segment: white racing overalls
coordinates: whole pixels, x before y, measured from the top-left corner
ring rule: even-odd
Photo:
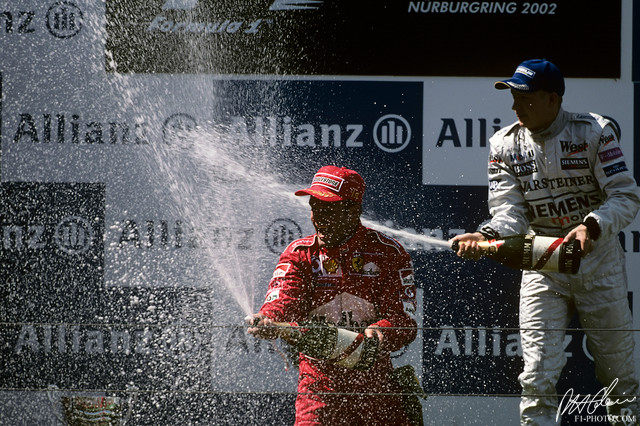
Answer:
[[[638,409],[638,382],[635,376],[633,355],[634,339],[631,331],[614,331],[610,329],[631,330],[632,322],[628,301],[624,254],[618,238],[619,232],[634,220],[640,204],[637,185],[626,165],[617,134],[611,122],[596,114],[576,114],[561,110],[552,125],[544,131],[533,133],[516,123],[500,130],[490,140],[488,207],[492,218],[478,229],[488,238],[527,233],[562,237],[590,216],[601,228],[592,252],[583,258],[578,274],[523,272],[520,293],[520,321],[524,368],[519,378],[522,388],[520,408],[522,424],[557,424],[560,420],[555,387],[566,361],[563,343],[566,329],[573,314],[577,312],[588,339],[588,348],[594,359],[597,379],[607,388],[617,381],[609,396],[619,402],[608,407],[609,415],[630,414],[640,420]]]

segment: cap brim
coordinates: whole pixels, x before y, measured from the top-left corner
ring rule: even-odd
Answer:
[[[510,89],[520,92],[532,92],[533,90],[527,83],[517,79],[513,78],[508,80],[498,81],[494,83],[494,87],[499,90]]]
[[[494,87],[499,90],[509,89],[512,87],[504,81],[498,81],[494,83]]]
[[[306,188],[308,189],[299,190],[295,192],[295,196],[303,196],[308,195],[323,201],[332,202],[341,201],[345,199],[330,191],[321,189],[311,188]]]

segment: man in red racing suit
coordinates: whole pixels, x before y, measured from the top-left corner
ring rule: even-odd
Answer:
[[[405,414],[399,397],[391,394],[399,391],[389,382],[389,374],[392,370],[390,352],[396,351],[413,341],[416,335],[416,323],[414,317],[416,307],[415,288],[411,258],[398,242],[379,232],[362,226],[359,220],[364,183],[357,173],[348,169],[325,165],[315,176],[311,188],[296,192],[296,195],[310,195],[311,219],[317,232],[313,235],[292,242],[282,254],[269,285],[264,304],[254,317],[261,321],[248,331],[258,337],[275,338],[263,328],[274,322],[302,322],[320,318],[339,327],[354,330],[379,339],[380,350],[373,366],[365,371],[345,368],[324,360],[315,359],[300,353],[298,392],[296,403],[296,425],[409,425],[409,420]]]

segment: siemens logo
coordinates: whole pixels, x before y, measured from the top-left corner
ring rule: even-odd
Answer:
[[[590,168],[589,167],[589,162],[587,158],[560,158],[561,165],[562,170],[586,169]]]
[[[583,195],[584,196],[568,196],[561,200],[546,203],[542,202],[540,203],[530,202],[528,207],[529,215],[532,219],[541,218],[551,218],[553,223],[563,226],[566,224],[580,222],[584,219],[585,214],[602,204],[602,200],[600,195],[596,190],[592,193]]]

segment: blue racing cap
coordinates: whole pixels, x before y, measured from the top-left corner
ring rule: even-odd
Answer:
[[[544,59],[533,59],[522,62],[517,68],[511,79],[494,82],[495,89],[511,89],[522,92],[534,92],[540,90],[557,93],[558,95],[563,96],[565,91],[565,87],[563,75],[557,67],[552,63]]]

